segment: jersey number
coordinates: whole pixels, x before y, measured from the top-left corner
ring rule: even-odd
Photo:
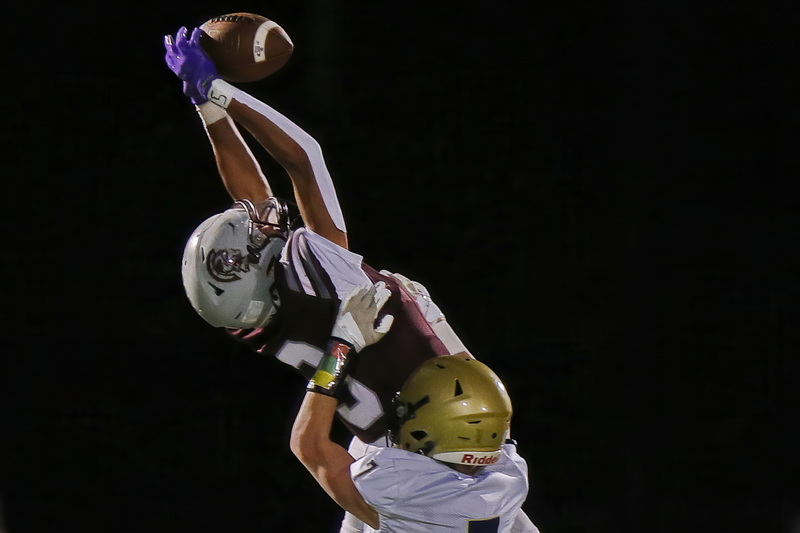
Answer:
[[[343,404],[336,409],[341,418],[353,426],[366,430],[381,418],[383,411],[378,397],[376,393],[351,376],[347,376],[345,382],[346,385],[355,402],[351,407]]]
[[[497,533],[499,529],[500,517],[494,517],[494,518],[483,520],[473,520],[469,521],[468,529],[468,533]]]
[[[340,405],[337,410],[340,417],[352,426],[366,430],[383,416],[382,406],[376,393],[354,378],[347,376],[345,383],[355,402],[352,406]],[[276,355],[279,360],[300,370],[303,364],[316,368],[322,357],[323,352],[314,346],[303,342],[287,341],[281,348]]]

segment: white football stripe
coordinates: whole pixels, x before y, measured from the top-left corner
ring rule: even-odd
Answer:
[[[261,62],[266,60],[266,40],[269,33],[272,30],[279,27],[274,21],[265,21],[257,29],[253,43],[253,53],[255,62]]]

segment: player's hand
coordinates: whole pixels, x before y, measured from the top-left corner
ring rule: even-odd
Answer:
[[[385,315],[378,320],[378,316],[382,308],[391,295],[391,291],[386,286],[385,282],[378,282],[371,286],[359,286],[350,291],[341,302],[336,320],[331,335],[353,346],[357,352],[366,346],[376,343],[389,331],[394,319],[393,315]]]
[[[202,49],[199,42],[202,31],[199,27],[194,29],[190,38],[186,27],[181,27],[174,37],[170,35],[164,35],[165,60],[169,69],[183,81],[183,91],[193,104],[198,105],[207,101],[207,95],[213,80],[219,78],[216,67],[211,59]]]

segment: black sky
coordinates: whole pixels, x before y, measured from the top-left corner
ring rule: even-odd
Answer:
[[[294,120],[321,143],[347,219],[352,248],[374,266],[402,272],[425,284],[472,351],[506,378],[516,406],[514,431],[532,472],[527,511],[543,532],[786,531],[800,515],[797,448],[800,301],[798,197],[798,9],[787,2],[637,2],[348,3],[318,0],[282,4],[202,2],[108,10],[61,5],[40,13],[22,5],[5,51],[3,140],[4,342],[0,387],[0,485],[9,533],[32,531],[177,532],[333,531],[337,510],[289,452],[287,438],[303,383],[288,368],[241,350],[194,315],[182,291],[179,264],[185,237],[205,217],[228,206],[200,122],[163,61],[162,35],[233,10],[258,12],[280,23],[294,39],[295,53],[282,72],[245,88]],[[258,152],[278,194],[291,195],[288,183],[265,154]]]

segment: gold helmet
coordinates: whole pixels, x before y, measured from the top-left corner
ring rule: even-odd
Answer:
[[[496,462],[509,427],[512,414],[512,405],[504,385],[496,374],[482,362],[463,354],[437,357],[426,361],[411,375],[393,401],[397,417],[397,428],[391,435],[394,443],[401,448],[445,462],[469,465],[487,465]]]

